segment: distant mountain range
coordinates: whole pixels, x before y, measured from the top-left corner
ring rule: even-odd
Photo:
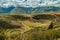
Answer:
[[[22,7],[15,7],[17,8],[13,7],[5,8],[0,7],[0,14],[10,13],[9,14],[11,13],[14,14],[31,14],[38,13],[47,12],[51,12],[60,11],[60,7],[50,6],[43,6],[45,7],[42,6],[40,7],[33,8],[29,7],[30,8]]]
[[[0,14],[9,13],[15,8],[13,7],[5,8],[1,7],[0,8]]]

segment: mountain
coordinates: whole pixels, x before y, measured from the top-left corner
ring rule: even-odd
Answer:
[[[60,7],[50,6],[45,6],[43,7],[44,6],[40,7],[32,8],[30,6],[29,8],[23,7],[19,7],[15,8],[10,12],[13,14],[32,14],[36,13],[39,14],[37,13],[48,12],[53,12],[60,11]]]
[[[6,8],[0,7],[0,14],[5,13],[3,14],[8,13],[10,13],[11,10],[15,8],[13,7]]]
[[[11,14],[35,14],[36,12],[36,14],[44,12],[55,12],[60,11],[60,7],[50,6],[43,6],[34,8],[30,7],[29,8],[23,7],[14,7],[4,8],[0,7],[0,14],[6,14],[4,13]]]

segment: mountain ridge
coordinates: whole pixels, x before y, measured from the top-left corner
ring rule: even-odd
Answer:
[[[0,14],[6,14],[4,13],[11,14],[36,14],[34,13],[39,14],[43,12],[55,12],[60,11],[60,7],[50,6],[43,6],[45,7],[42,6],[40,7],[33,8],[31,7],[28,8],[24,7],[14,7],[4,8],[0,7]]]

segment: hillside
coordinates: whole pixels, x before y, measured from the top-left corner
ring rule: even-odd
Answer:
[[[60,18],[60,14],[21,14],[21,15],[8,15],[6,14],[6,15],[4,15],[2,14],[2,15],[0,15],[0,38],[1,40],[40,40],[41,39],[41,40],[55,40],[55,39],[59,39],[60,38],[60,19],[59,18]],[[34,37],[34,35],[36,36]],[[48,39],[46,37],[48,37]],[[37,32],[38,32],[38,33]],[[43,35],[44,34],[44,35]],[[42,37],[43,36],[43,37]],[[35,39],[36,38],[36,39]]]

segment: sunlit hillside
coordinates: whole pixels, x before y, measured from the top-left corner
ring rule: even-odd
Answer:
[[[44,13],[46,14],[43,13],[41,14],[27,14],[13,15],[9,14],[11,15],[4,14],[6,15],[1,14],[0,17],[0,39],[2,40],[57,40],[58,39],[59,40],[60,36],[60,21],[59,17],[60,19],[60,14],[55,13],[57,14],[53,13],[55,14],[50,14]],[[47,38],[48,36],[48,39]]]

